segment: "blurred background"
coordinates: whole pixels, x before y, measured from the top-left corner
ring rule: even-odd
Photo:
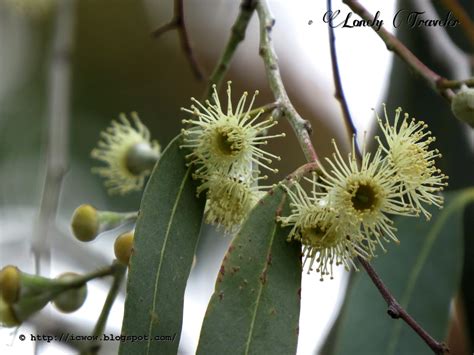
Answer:
[[[90,173],[91,167],[101,165],[90,158],[90,152],[98,140],[100,132],[121,112],[136,111],[163,148],[179,132],[183,116],[179,107],[190,107],[190,96],[201,98],[207,83],[195,78],[181,49],[177,31],[169,31],[156,40],[150,35],[153,30],[170,20],[173,14],[172,1],[142,0],[72,1],[70,75],[70,123],[66,133],[69,139],[65,153],[68,169],[61,187],[55,232],[51,234],[51,263],[42,275],[54,277],[65,271],[86,272],[111,262],[113,258],[113,240],[119,231],[113,231],[88,244],[82,244],[73,239],[69,227],[70,215],[79,204],[90,203],[100,210],[131,211],[139,208],[141,193],[132,193],[122,197],[108,195],[99,177]],[[30,247],[37,236],[38,213],[46,174],[46,157],[50,129],[52,64],[54,40],[58,30],[58,6],[54,0],[0,0],[0,266],[13,263],[29,273],[35,271]],[[298,112],[314,126],[313,141],[320,158],[332,153],[331,138],[336,138],[340,147],[347,150],[349,146],[338,103],[335,99],[326,24],[321,20],[326,10],[324,1],[305,0],[289,1],[269,1],[277,22],[273,34],[286,88]],[[389,88],[392,56],[370,28],[338,29],[336,31],[338,56],[343,83],[349,106],[359,132],[372,130],[373,108],[378,109]],[[198,249],[197,261],[191,275],[186,294],[184,322],[180,348],[180,354],[193,354],[197,345],[200,324],[213,289],[216,274],[230,238],[220,235],[211,227],[205,227]],[[186,0],[185,5],[185,20],[197,60],[208,76],[223,49],[238,11],[239,1],[217,0]],[[69,329],[71,333],[86,335],[90,333],[102,306],[111,280],[93,281],[89,288],[89,296],[84,306],[73,315],[62,315],[49,306],[18,330],[0,329],[0,350],[1,354],[34,353],[34,342],[19,342],[17,335],[33,333],[53,334],[62,329]],[[341,304],[347,275],[339,270],[333,281],[319,282],[317,275],[304,275],[298,354],[316,354]],[[258,20],[254,14],[245,40],[238,49],[227,77],[233,84],[234,98],[238,99],[243,91],[260,90],[257,106],[273,102],[265,78],[263,65],[258,54]],[[277,128],[288,132],[286,141],[274,140],[268,149],[282,157],[276,182],[304,162],[304,158],[287,122],[282,122]],[[380,11],[389,30],[394,32],[391,23],[395,9],[395,1],[363,0],[364,5],[372,12]],[[108,320],[108,333],[120,334],[123,304],[123,290]],[[74,353],[73,348],[55,342],[39,346],[38,353],[57,354]],[[115,354],[118,344],[104,343],[103,354]],[[460,62],[457,76],[469,76],[468,63]],[[342,18],[348,9],[339,1],[333,1],[333,8],[342,10]],[[404,103],[393,100],[387,101],[389,112]],[[410,111],[415,117],[424,111]],[[466,152],[467,163],[473,157]]]

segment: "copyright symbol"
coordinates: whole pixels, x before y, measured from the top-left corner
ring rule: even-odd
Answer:
[[[24,341],[26,337],[24,336],[26,335],[21,334],[19,337],[20,340],[23,341]]]

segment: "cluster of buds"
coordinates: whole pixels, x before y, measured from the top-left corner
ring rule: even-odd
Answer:
[[[107,211],[100,211],[88,204],[82,204],[74,212],[71,221],[71,227],[74,237],[81,242],[90,242],[94,240],[103,232],[111,230],[129,222],[135,221],[137,217],[137,212],[122,213]],[[122,234],[117,237],[114,244],[114,250],[116,258],[123,264],[128,265],[133,249],[133,240],[134,233],[130,231]]]
[[[418,216],[422,213],[428,220],[431,216],[424,205],[442,206],[443,198],[438,194],[447,184],[445,175],[435,167],[434,159],[442,156],[437,149],[432,150],[429,146],[435,139],[431,134],[424,122],[409,118],[406,112],[401,120],[401,109],[397,108],[393,126],[389,123],[386,111],[384,106],[385,120],[377,118],[385,139],[376,138],[379,144],[375,154],[366,152],[364,141],[361,161],[357,161],[354,137],[352,141],[352,151],[345,160],[333,139],[335,151],[331,159],[326,157],[329,169],[320,164],[321,174],[307,180],[313,187],[309,195],[297,181],[293,189],[287,189],[291,202],[291,215],[280,218],[283,226],[293,226],[288,238],[299,240],[303,244],[304,262],[309,261],[308,273],[316,263],[316,270],[321,276],[321,280],[327,275],[333,276],[333,266],[342,264],[347,269],[354,265],[353,257],[361,257],[368,260],[374,256],[378,247],[385,251],[384,242],[394,241],[398,243],[391,215]]]
[[[278,123],[271,117],[257,122],[264,110],[251,111],[258,91],[254,94],[248,107],[246,109],[247,92],[243,93],[234,110],[232,105],[231,88],[231,81],[227,84],[227,111],[224,113],[214,84],[212,98],[214,103],[206,101],[206,106],[195,99],[191,98],[194,103],[190,109],[181,109],[195,117],[182,120],[189,127],[182,130],[183,140],[182,148],[191,149],[191,153],[187,156],[189,163],[195,166],[194,177],[202,181],[197,194],[206,191],[207,201],[205,213],[205,222],[221,226],[227,232],[232,232],[243,222],[252,208],[261,196],[263,187],[258,185],[259,181],[268,178],[260,175],[260,168],[274,172],[278,170],[270,167],[272,160],[280,158],[262,149],[261,146],[268,144],[268,139],[279,137],[284,137],[284,133],[268,136],[267,131]]]
[[[83,304],[87,296],[87,287],[86,280],[74,273],[66,273],[59,276],[55,279],[51,279],[25,273],[14,266],[10,265],[3,268],[0,272],[0,325],[7,327],[13,327],[18,326],[32,315],[42,309],[50,302],[60,311],[64,313],[70,313],[79,309]]]

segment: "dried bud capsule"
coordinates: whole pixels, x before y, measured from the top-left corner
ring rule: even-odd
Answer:
[[[84,242],[88,242],[94,240],[98,234],[100,225],[97,210],[92,206],[87,204],[83,204],[76,209],[73,214],[71,222],[71,225],[74,236],[79,240]]]
[[[20,292],[20,271],[16,266],[9,265],[0,270],[0,294],[4,301],[8,304],[14,303],[18,300]]]
[[[454,96],[451,103],[451,107],[452,111],[456,118],[462,121],[468,123],[472,127],[474,127],[474,88],[468,88],[467,86],[463,86],[459,92]]]
[[[84,303],[88,293],[87,288],[87,284],[83,284],[82,286],[75,288],[71,288],[61,293],[53,299],[53,303],[60,312],[66,313],[70,313],[75,311],[79,309]],[[62,274],[57,279],[64,280],[68,280],[76,278],[78,274],[70,272]]]
[[[114,244],[114,250],[116,258],[123,264],[128,265],[133,249],[133,244],[134,236],[133,232],[124,233],[117,237]]]

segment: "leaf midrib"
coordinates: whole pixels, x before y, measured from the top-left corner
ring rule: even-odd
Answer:
[[[186,182],[191,168],[188,168],[183,178],[177,193],[176,197],[175,202],[172,209],[166,231],[164,241],[159,260],[157,273],[155,278],[153,298],[153,303],[150,318],[150,322],[148,335],[147,346],[147,355],[150,352],[151,336],[153,325],[154,314],[155,312],[156,301],[158,290],[158,284],[161,274],[161,269],[165,253],[163,252],[166,248],[169,235],[174,219],[175,214]]]
[[[261,296],[263,292],[264,284],[260,279],[258,282],[260,286],[259,287],[257,298],[252,316],[252,319],[250,325],[249,334],[246,343],[245,354],[249,354],[250,344],[252,339],[253,329],[255,324],[257,312],[259,307],[260,301]],[[268,258],[272,247],[277,225],[275,221],[271,232],[271,236],[269,246],[266,255],[264,267],[262,272],[265,272],[265,270],[268,266]]]

